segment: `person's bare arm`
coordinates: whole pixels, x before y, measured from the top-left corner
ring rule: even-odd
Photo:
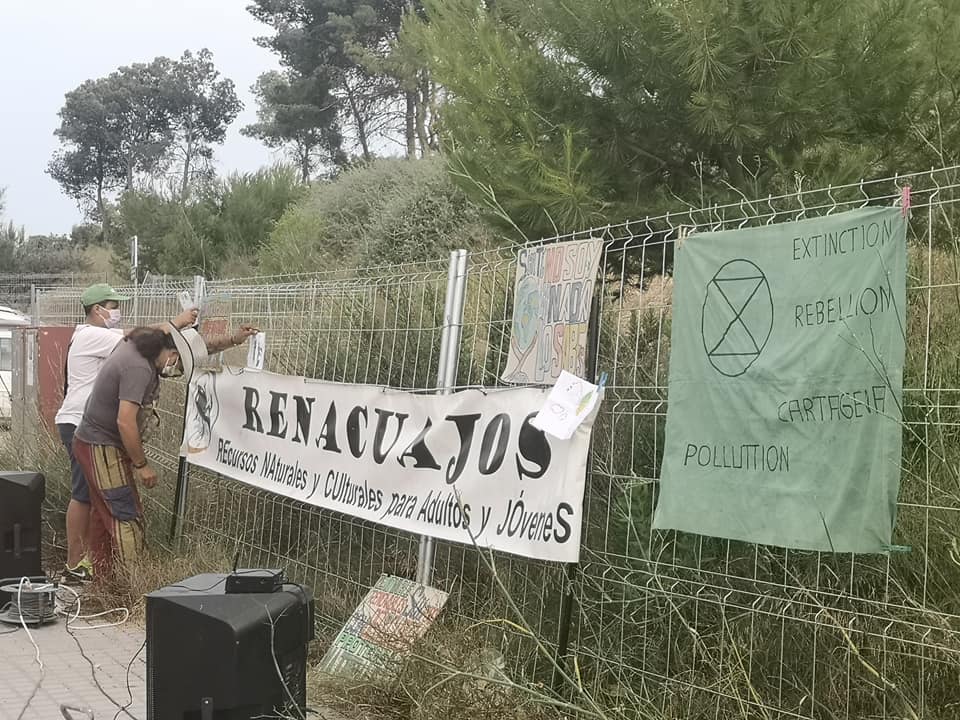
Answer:
[[[258,333],[259,329],[249,324],[241,324],[238,330],[231,335],[222,337],[205,339],[205,343],[208,353],[212,355],[242,344],[250,337]]]
[[[135,477],[147,488],[151,488],[156,484],[157,476],[154,470],[149,467],[143,446],[138,423],[138,417],[140,406],[130,401],[121,400],[117,418],[119,433],[126,452],[134,468]]]
[[[169,322],[179,329],[189,328],[196,323],[198,315],[198,311],[194,309],[183,311]],[[168,322],[161,322],[146,326],[152,329],[169,331]],[[129,328],[124,331],[124,335],[128,335],[134,328]]]
[[[126,400],[120,400],[117,421],[121,439],[127,454],[134,466],[142,465],[147,462],[138,425],[138,416],[140,408],[137,404]]]
[[[176,328],[181,330],[192,326],[197,322],[198,314],[198,309],[194,309],[184,310],[170,321]],[[168,329],[166,321],[149,327],[164,330]]]

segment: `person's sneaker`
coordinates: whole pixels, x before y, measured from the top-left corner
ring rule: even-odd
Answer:
[[[81,584],[89,582],[93,580],[94,572],[92,564],[89,559],[84,558],[73,568],[65,566],[61,579],[64,584]]]

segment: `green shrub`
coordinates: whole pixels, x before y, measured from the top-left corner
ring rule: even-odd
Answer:
[[[348,171],[332,181],[315,186],[307,196],[284,214],[260,254],[261,269],[268,274],[282,274],[413,262],[443,258],[447,251],[455,248],[483,249],[494,244],[494,235],[481,218],[479,211],[451,182],[443,160],[438,157],[418,160],[382,159]]]
[[[254,256],[288,206],[306,192],[295,171],[286,166],[278,165],[245,174],[235,174],[200,189],[184,204],[175,194],[152,191],[133,191],[125,193],[119,202],[117,222],[119,226],[114,233],[119,264],[128,268],[129,259],[128,238],[133,235],[139,236],[141,267],[152,272],[175,275],[201,274],[210,277],[220,276],[225,269],[236,269],[238,259]],[[244,262],[245,275],[253,275],[250,262]]]

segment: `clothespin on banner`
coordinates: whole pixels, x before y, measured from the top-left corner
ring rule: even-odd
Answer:
[[[902,188],[899,202],[902,214],[905,218],[908,214],[911,206],[911,187],[908,185]]]
[[[597,385],[596,393],[602,397],[605,390],[607,384],[608,376],[607,372],[601,372]]]
[[[696,231],[696,226],[684,225],[680,225],[678,228],[678,234],[675,243],[677,249],[681,248],[685,240],[688,236]]]

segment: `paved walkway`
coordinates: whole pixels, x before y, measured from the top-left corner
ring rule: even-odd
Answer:
[[[132,624],[114,628],[83,629],[84,623],[71,624],[71,633],[67,632],[64,619],[60,618],[56,623],[37,628],[30,625],[31,634],[39,647],[44,669],[43,681],[21,720],[145,720],[146,669],[143,631]],[[0,720],[18,720],[40,677],[35,648],[24,630],[0,623]],[[340,713],[326,708],[306,713],[311,720],[347,720]],[[96,683],[85,655],[91,660],[95,669]],[[67,716],[62,713],[61,706],[67,706]],[[129,693],[127,683],[129,665]]]
[[[31,633],[39,648],[44,668],[44,680],[23,716],[23,720],[111,720],[120,712],[120,718],[145,720],[145,651],[134,659],[144,642],[144,632],[132,625],[115,628],[86,630],[82,622],[71,626],[71,634],[67,632],[64,619],[60,618],[56,623],[37,628],[31,627]],[[0,624],[0,720],[17,720],[41,676],[36,661],[36,651],[27,634],[22,628],[10,633],[14,626]],[[60,710],[62,705],[79,709],[64,715]],[[127,666],[131,667],[129,676],[132,703],[127,688]],[[80,647],[93,664],[93,670],[81,652]],[[119,711],[129,703],[128,714]],[[95,683],[93,673],[102,690]]]

